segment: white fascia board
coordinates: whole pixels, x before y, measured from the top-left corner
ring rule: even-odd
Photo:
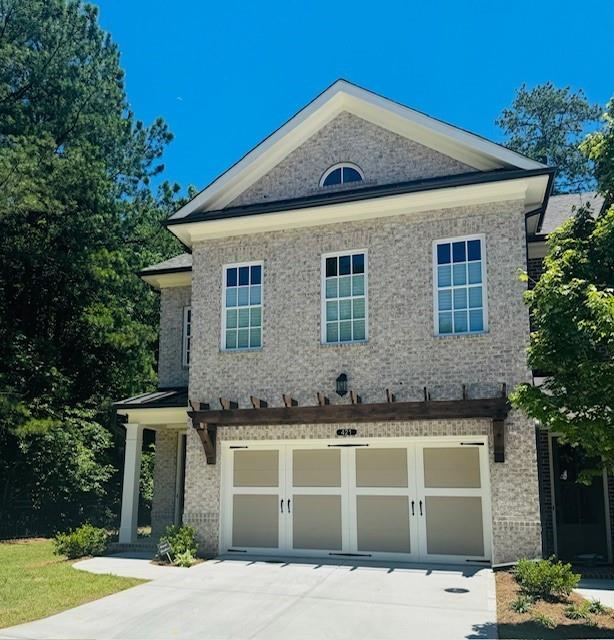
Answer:
[[[189,246],[196,242],[212,239],[280,230],[303,228],[345,222],[353,222],[402,215],[409,215],[420,212],[511,200],[523,200],[525,212],[531,209],[529,194],[539,191],[543,194],[547,188],[548,176],[536,176],[501,182],[457,187],[407,194],[402,194],[380,198],[279,212],[258,214],[231,218],[175,224],[168,227],[180,240]]]
[[[195,211],[215,210],[225,207],[253,183],[268,172],[289,154],[325,125],[343,111],[348,111],[375,124],[441,152],[478,170],[486,171],[506,167],[529,169],[541,168],[545,166],[492,142],[382,97],[344,81],[338,81],[272,134],[174,214],[169,219],[182,218]]]
[[[118,415],[123,415],[127,416],[128,422],[141,424],[145,426],[176,428],[186,428],[187,415],[188,407],[183,408],[179,407],[163,407],[153,408],[121,409],[117,410]]]
[[[184,272],[155,274],[147,275],[142,273],[140,277],[147,283],[156,289],[160,289],[174,287],[178,287],[191,286],[192,278],[192,271],[186,271]]]

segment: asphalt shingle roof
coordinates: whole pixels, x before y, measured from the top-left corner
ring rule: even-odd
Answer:
[[[144,268],[141,272],[143,274],[161,271],[164,270],[183,269],[188,270],[192,268],[192,255],[188,253],[184,253],[159,263]]]
[[[543,219],[540,234],[548,234],[563,224],[569,218],[573,215],[574,206],[576,209],[586,203],[590,203],[592,208],[595,213],[599,213],[604,204],[604,197],[594,192],[583,192],[585,193],[566,194],[551,196],[548,203]]]

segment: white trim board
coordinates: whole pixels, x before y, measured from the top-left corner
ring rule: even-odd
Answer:
[[[408,138],[482,171],[505,168],[537,169],[545,166],[495,143],[378,95],[344,80],[338,80],[277,130],[250,151],[239,161],[216,179],[193,199],[176,212],[170,219],[182,218],[195,211],[205,211],[223,208],[340,113],[346,111],[404,137]]]

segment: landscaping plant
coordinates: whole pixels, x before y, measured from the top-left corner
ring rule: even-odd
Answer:
[[[535,603],[535,599],[531,596],[525,594],[521,594],[510,604],[510,608],[517,613],[526,613],[532,608]]]
[[[54,539],[54,553],[57,555],[63,555],[70,559],[86,556],[94,556],[101,555],[106,551],[108,540],[108,535],[105,529],[95,527],[88,523],[73,530],[57,534]]]
[[[186,550],[185,552],[180,553],[176,555],[174,560],[174,564],[180,567],[185,567],[189,568],[194,564],[195,560],[194,556],[190,550]]]
[[[193,527],[186,525],[181,526],[169,525],[166,529],[165,534],[160,539],[160,543],[167,542],[171,547],[170,555],[172,560],[176,560],[177,556],[184,554],[188,551],[193,558],[197,552],[196,531]]]
[[[534,561],[526,559],[519,560],[514,572],[515,578],[523,593],[534,598],[549,599],[568,596],[577,585],[580,579],[580,575],[573,572],[570,564],[557,561],[554,557],[547,560]]]

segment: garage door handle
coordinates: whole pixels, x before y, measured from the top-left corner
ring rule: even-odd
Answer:
[[[422,505],[422,500],[420,500],[419,503],[420,512],[420,516],[424,515],[423,514]]]
[[[283,505],[284,501],[282,498],[280,501],[280,512],[283,513]]]
[[[289,498],[287,501],[287,509],[288,513],[291,513],[291,501]]]
[[[412,517],[413,516],[415,515],[415,508],[414,510],[415,505],[415,501],[413,499],[411,502]]]

